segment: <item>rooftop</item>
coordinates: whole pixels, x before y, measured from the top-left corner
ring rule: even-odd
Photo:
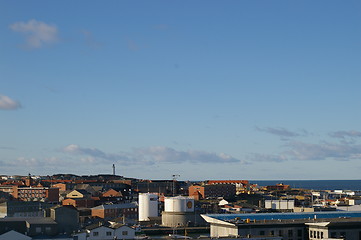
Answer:
[[[286,220],[309,219],[323,219],[346,218],[361,218],[361,211],[348,212],[344,211],[334,211],[330,212],[313,212],[291,213],[262,213],[240,214],[206,214],[206,216],[219,220],[224,221],[230,221],[235,219],[240,220],[245,220],[249,219],[250,221],[271,220]]]

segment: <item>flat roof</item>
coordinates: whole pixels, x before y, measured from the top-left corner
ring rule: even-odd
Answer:
[[[311,219],[320,219],[343,218],[361,218],[361,211],[355,211],[351,212],[345,211],[334,211],[330,212],[312,212],[290,213],[262,213],[240,214],[204,214],[206,216],[220,220],[224,221],[235,220],[233,219],[243,220],[250,219],[251,221],[258,220],[278,220],[278,219],[282,220]]]

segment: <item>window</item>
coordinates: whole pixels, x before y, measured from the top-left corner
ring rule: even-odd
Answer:
[[[270,235],[273,236],[274,236],[274,231],[272,231],[274,230],[270,231]]]
[[[293,231],[292,230],[288,230],[288,237],[292,237],[293,235]]]
[[[323,232],[319,233],[322,235],[320,236],[322,240],[323,238]]]
[[[122,235],[128,235],[128,231],[122,231]]]
[[[302,237],[303,233],[302,235],[302,230],[300,229],[298,230],[297,231],[297,235],[298,237]]]
[[[279,230],[279,232],[278,236],[282,236],[283,234],[282,235],[282,230]]]
[[[336,238],[337,237],[337,233],[335,232],[331,232],[331,238]]]
[[[260,235],[263,236],[261,235],[265,235],[265,231],[260,231]]]
[[[106,232],[106,236],[111,236],[112,234],[112,232],[108,231]]]
[[[345,238],[346,236],[346,232],[341,232],[340,235],[340,237],[344,237]]]
[[[310,238],[313,238],[313,231],[308,232],[310,233]]]
[[[98,236],[99,234],[99,232],[93,232],[93,236]]]

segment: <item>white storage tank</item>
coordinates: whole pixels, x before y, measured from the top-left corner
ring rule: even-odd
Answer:
[[[178,196],[176,197],[169,197],[165,198],[164,202],[165,204],[165,212],[194,212],[194,199],[189,197]]]
[[[141,193],[140,192],[138,202],[139,200],[139,221],[148,221],[150,220],[149,217],[158,217],[158,197],[156,194],[146,193]]]

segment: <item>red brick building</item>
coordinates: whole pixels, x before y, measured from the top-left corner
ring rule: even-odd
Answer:
[[[23,201],[25,201],[44,200],[48,202],[59,202],[59,188],[38,187],[19,187],[14,195],[16,195],[13,197]]]
[[[138,217],[138,205],[135,203],[126,203],[122,204],[116,204],[102,205],[95,207],[91,209],[92,213],[92,217],[97,217],[105,219],[110,219],[119,217],[123,216],[127,218],[133,219],[137,219]]]
[[[247,180],[209,180],[205,183],[210,184],[232,184],[236,186],[236,193],[237,195],[243,193],[247,193],[249,190],[249,181]]]
[[[68,198],[70,199],[65,199],[62,201],[62,205],[65,206],[71,205],[77,208],[91,208],[95,206],[95,201],[92,199],[83,199],[85,198],[79,199],[72,199]]]

